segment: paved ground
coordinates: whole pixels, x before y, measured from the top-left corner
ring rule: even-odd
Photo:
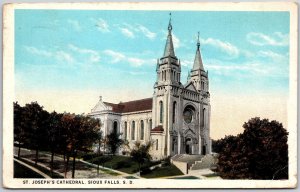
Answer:
[[[89,164],[87,162],[81,161],[76,160],[75,178],[123,178],[127,176],[133,176],[137,178],[138,178],[138,176],[125,173],[107,168],[103,168],[105,169],[116,173],[120,175],[113,175],[109,174],[105,171],[101,170],[99,170],[99,174],[97,174],[97,169],[96,167]],[[63,176],[64,176],[64,159],[58,156],[54,156],[54,171],[59,174]],[[39,152],[39,158],[38,165],[45,167],[49,169],[50,165],[51,156],[47,153]],[[21,152],[21,157],[32,162],[34,162],[35,158],[35,152],[34,150],[22,149]],[[66,179],[67,178],[71,178],[72,174],[72,158],[70,158],[69,166]],[[14,154],[17,155],[18,149],[14,147]]]

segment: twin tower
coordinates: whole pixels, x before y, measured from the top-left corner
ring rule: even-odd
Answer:
[[[185,84],[181,84],[181,65],[179,60],[175,54],[172,38],[172,26],[170,20],[168,28],[168,35],[163,56],[158,60],[156,69],[157,77],[154,87],[153,97],[143,99],[117,103],[113,103],[102,101],[102,97],[88,115],[99,119],[101,123],[101,130],[104,136],[108,135],[112,132],[116,132],[121,133],[122,139],[126,140],[131,148],[138,142],[145,143],[151,141],[153,144],[150,151],[151,156],[155,159],[161,159],[179,154],[191,154],[204,155],[211,152],[210,129],[210,100],[208,74],[204,69],[200,52],[200,43],[198,38],[196,54],[193,67]],[[128,149],[120,147],[119,154],[129,154]]]
[[[151,131],[151,139],[158,143],[160,150],[152,150],[153,155],[159,157],[172,156],[178,154],[200,154],[204,155],[212,152],[211,151],[210,128],[210,99],[208,74],[204,69],[200,51],[199,33],[198,38],[195,57],[192,70],[190,72],[186,84],[181,84],[181,64],[175,53],[172,38],[172,29],[171,18],[168,27],[168,35],[163,56],[157,62],[156,73],[157,71],[157,78],[154,87],[152,110],[153,129]]]

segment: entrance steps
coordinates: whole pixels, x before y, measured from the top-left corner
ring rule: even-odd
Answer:
[[[189,174],[191,172],[195,172],[198,170],[209,169],[216,165],[216,159],[215,155],[209,154],[205,155],[195,155],[181,154],[177,154],[171,158],[171,163],[175,165],[178,168],[185,174]]]
[[[205,155],[200,161],[196,161],[191,165],[190,170],[208,169],[212,167],[212,166],[216,164],[216,159],[213,155],[209,154],[207,155]]]

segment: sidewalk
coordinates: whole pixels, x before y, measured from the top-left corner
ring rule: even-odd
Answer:
[[[82,160],[76,160],[75,168],[75,178],[105,178],[109,179],[116,178],[123,178],[127,176],[133,176],[137,178],[141,178],[136,175],[132,174],[129,174],[115,170],[100,166],[99,173],[98,175],[97,170],[97,165],[92,164]],[[50,171],[50,167],[51,155],[46,153],[40,152],[39,153],[39,158],[38,165],[48,169]],[[63,158],[56,156],[54,156],[54,171],[62,176],[64,176],[64,163]],[[21,149],[21,158],[31,162],[34,162],[35,158],[35,151],[30,150],[26,149]],[[67,175],[67,178],[72,178],[72,158],[70,158]],[[106,172],[109,172],[104,170],[108,170],[115,173],[116,174],[110,174]],[[16,155],[17,151],[16,147],[14,151],[15,155]]]

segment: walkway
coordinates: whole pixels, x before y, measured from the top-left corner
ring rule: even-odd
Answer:
[[[81,160],[76,160],[76,162],[75,167],[76,165],[75,174],[75,178],[105,178],[109,179],[118,178],[124,178],[129,177],[142,178],[135,174],[130,174],[104,167],[100,166],[99,167],[99,175],[97,172],[97,165]],[[47,169],[50,170],[49,166],[50,168],[51,155],[45,152],[39,152],[39,158],[38,165]],[[64,177],[64,162],[63,158],[56,155],[54,157],[54,172]],[[21,149],[21,157],[25,160],[29,161],[34,164],[35,156],[35,150]],[[67,173],[66,178],[71,178],[72,174],[72,158],[70,158],[69,163],[69,169]],[[15,146],[14,150],[14,154],[17,155],[18,150]]]

